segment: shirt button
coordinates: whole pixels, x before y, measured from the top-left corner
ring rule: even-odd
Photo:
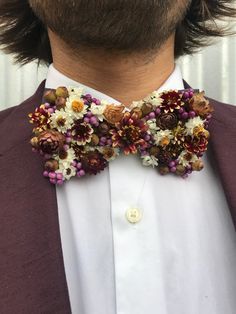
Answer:
[[[129,222],[134,224],[135,223],[139,222],[141,220],[142,216],[141,211],[139,209],[135,208],[131,208],[126,211],[126,217]]]

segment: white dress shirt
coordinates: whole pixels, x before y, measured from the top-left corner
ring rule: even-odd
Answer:
[[[152,167],[144,167],[137,156],[120,156],[110,163],[109,167],[98,175],[72,179],[57,189],[58,211],[65,269],[72,312],[74,314],[236,314],[236,239],[233,224],[218,175],[210,162],[210,152],[204,157],[205,167],[201,172],[194,172],[186,180],[173,175],[162,176]],[[98,91],[70,79],[59,72],[51,64],[47,77],[46,88],[54,88],[61,86],[84,86],[84,93],[89,93],[97,98],[106,100],[112,103],[120,102]],[[160,89],[184,89],[180,69],[176,66],[175,70]],[[132,219],[138,222],[131,224]],[[132,209],[136,209],[132,216]]]

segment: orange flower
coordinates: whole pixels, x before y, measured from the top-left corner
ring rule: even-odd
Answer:
[[[194,136],[198,138],[202,136],[206,136],[204,137],[209,138],[209,132],[202,126],[196,126],[193,130],[193,132]]]
[[[169,145],[170,141],[170,140],[167,136],[165,137],[160,141],[160,145],[162,146],[166,146]]]
[[[118,105],[110,104],[108,105],[107,105],[105,109],[103,114],[105,118],[110,124],[114,124],[120,122],[123,117],[123,111],[125,107],[122,105]]]
[[[84,107],[84,102],[81,100],[73,100],[71,105],[72,109],[74,112],[78,112],[78,113],[83,111]]]

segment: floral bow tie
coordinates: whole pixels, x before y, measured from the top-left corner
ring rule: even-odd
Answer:
[[[73,88],[59,87],[55,90],[47,90],[44,95],[44,103],[37,107],[35,112],[29,114],[30,122],[35,125],[33,130],[34,136],[31,140],[32,150],[41,154],[45,162],[43,175],[49,179],[51,183],[61,185],[65,180],[69,180],[72,176],[82,177],[86,175],[95,175],[106,168],[109,162],[116,158],[120,154],[138,154],[144,166],[151,166],[156,169],[162,174],[172,173],[185,178],[193,171],[199,171],[203,169],[202,155],[206,151],[209,137],[208,126],[213,108],[205,98],[204,93],[191,89],[179,91],[175,90],[166,91],[159,93],[155,91],[141,101],[133,102],[128,109],[123,104],[115,105],[103,100],[96,99],[89,94],[83,94],[82,88]]]

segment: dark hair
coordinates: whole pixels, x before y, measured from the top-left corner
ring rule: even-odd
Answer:
[[[0,5],[0,44],[5,52],[15,54],[16,61],[24,64],[36,59],[41,62],[52,63],[52,55],[49,40],[46,28],[37,16],[33,12],[27,0],[1,0]],[[231,34],[228,28],[223,25],[219,26],[216,22],[227,17],[234,18],[236,15],[235,0],[192,0],[185,17],[176,30],[175,49],[175,58],[185,54],[191,54],[200,48],[209,44],[209,39],[213,37],[219,37]]]

